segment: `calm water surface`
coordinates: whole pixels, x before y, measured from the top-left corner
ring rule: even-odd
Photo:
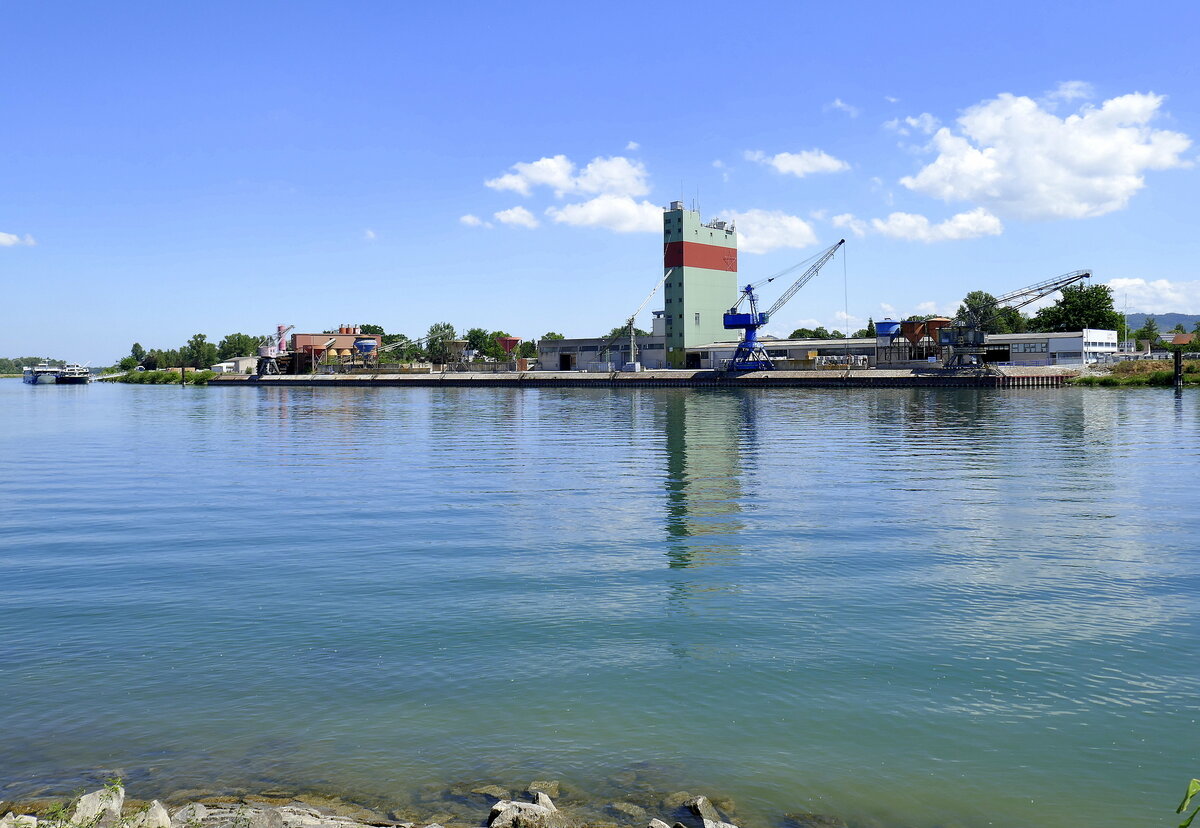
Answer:
[[[295,784],[396,797],[428,783],[487,778],[513,783],[551,775],[602,793],[632,767],[660,784],[733,795],[745,824],[770,825],[782,811],[812,810],[884,826],[1168,826],[1187,779],[1200,774],[1200,393],[1117,389],[996,391],[659,391],[36,387],[0,380],[0,799],[120,769],[142,797],[190,787]]]

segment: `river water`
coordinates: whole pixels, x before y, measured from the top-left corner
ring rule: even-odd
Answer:
[[[0,799],[77,785],[117,771],[141,798],[186,788],[308,786],[402,801],[414,789],[463,780],[525,781],[553,777],[612,798],[631,780],[734,797],[743,826],[774,826],[784,811],[813,811],[877,826],[1168,826],[1187,779],[1200,774],[1200,394],[1145,389],[995,390],[610,390],[199,388],[141,386],[31,387],[5,380],[0,383]]]

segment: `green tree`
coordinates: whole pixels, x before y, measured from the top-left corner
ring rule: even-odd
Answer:
[[[566,338],[563,334],[555,332],[547,332],[540,338],[548,340],[561,340]],[[1200,327],[1200,323],[1197,323],[1199,328]]]
[[[123,358],[118,362],[117,367],[123,371],[129,371],[134,369],[139,365],[139,361],[132,356],[128,356]]]
[[[1029,320],[1017,308],[997,307],[995,296],[985,291],[973,291],[968,293],[958,308],[954,318],[956,325],[976,324],[986,333],[999,334],[1024,332],[1028,328]]]
[[[259,339],[243,333],[235,333],[225,336],[217,346],[217,361],[223,361],[236,357],[251,356],[256,354],[259,343]]]
[[[607,337],[610,338],[618,336],[629,336],[629,328],[628,324],[624,324],[615,327],[607,333]],[[634,329],[635,336],[650,336],[649,332],[635,326]]]
[[[1114,309],[1111,289],[1105,285],[1073,285],[1062,289],[1060,297],[1055,304],[1039,310],[1032,321],[1037,330],[1047,332],[1078,331],[1086,328],[1124,330],[1123,316]]]
[[[444,364],[448,362],[449,356],[447,341],[457,339],[456,331],[453,325],[447,322],[439,322],[431,325],[427,332],[427,340],[424,350],[431,362]]]
[[[1148,314],[1141,328],[1137,329],[1133,335],[1134,339],[1140,341],[1148,341],[1151,343],[1155,343],[1160,339],[1161,335],[1154,316]]]
[[[181,365],[199,368],[206,368],[218,361],[218,353],[216,345],[208,342],[205,334],[196,333],[184,347],[180,349]]]
[[[797,328],[789,335],[788,339],[823,339],[840,338],[840,334],[836,336],[821,325],[815,329],[803,328]]]
[[[876,335],[876,331],[873,318],[869,317],[867,327],[858,330],[852,335],[856,338],[874,338]]]
[[[381,337],[385,337],[385,332],[382,326],[370,324],[361,324],[359,327],[363,335],[377,335]]]
[[[489,357],[497,361],[503,361],[510,358],[498,341],[499,338],[512,336],[506,332],[497,330],[488,334],[488,338],[485,349],[485,354]]]
[[[531,341],[522,341],[519,345],[515,353],[518,358],[525,358],[532,359],[538,357],[538,352],[537,345]]]
[[[477,327],[468,330],[464,336],[468,344],[467,347],[482,354],[487,351],[489,335],[487,330],[483,328]]]
[[[1186,329],[1182,323],[1177,323],[1171,331],[1171,333],[1176,334],[1183,334],[1187,333]]]
[[[130,353],[129,357],[135,360],[135,365],[140,364],[146,355],[146,351],[139,343],[135,342],[131,347]]]

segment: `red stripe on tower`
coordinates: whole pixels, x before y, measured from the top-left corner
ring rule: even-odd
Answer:
[[[664,266],[668,268],[683,266],[737,272],[737,248],[725,247],[692,242],[675,241],[666,243],[664,253]]]

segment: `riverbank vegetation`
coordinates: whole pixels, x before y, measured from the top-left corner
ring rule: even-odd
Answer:
[[[1174,386],[1174,373],[1173,362],[1166,360],[1127,360],[1115,364],[1110,372],[1104,376],[1093,375],[1081,376],[1070,380],[1071,384],[1088,387],[1136,387],[1140,386],[1169,387]],[[1200,360],[1193,360],[1184,361],[1184,386],[1200,386]]]
[[[190,385],[206,385],[217,374],[209,370],[182,371],[179,369],[172,370],[130,371],[116,380],[120,382],[134,384],[179,384],[183,382]]]

